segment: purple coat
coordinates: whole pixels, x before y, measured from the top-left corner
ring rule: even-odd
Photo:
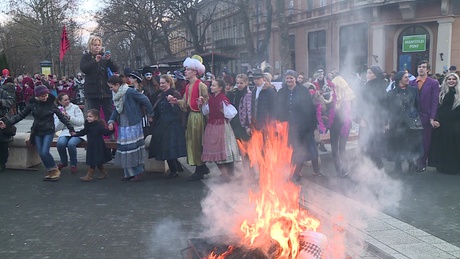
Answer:
[[[430,126],[430,119],[434,119],[436,115],[439,104],[439,95],[440,89],[438,81],[427,77],[421,89],[422,90],[418,90],[418,110],[420,118],[424,127]],[[417,80],[410,81],[411,86],[418,89]]]

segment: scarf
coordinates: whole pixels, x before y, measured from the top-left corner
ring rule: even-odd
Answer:
[[[121,85],[117,92],[113,94],[113,97],[114,105],[118,113],[121,114],[123,110],[123,98],[129,88],[130,87],[126,84],[122,84],[124,85]]]

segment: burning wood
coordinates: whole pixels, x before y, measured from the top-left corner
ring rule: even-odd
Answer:
[[[250,201],[256,205],[257,218],[245,219],[241,222],[240,232],[236,234],[242,239],[237,246],[229,246],[228,250],[219,254],[215,251],[209,255],[208,259],[253,258],[269,259],[324,258],[327,245],[327,239],[323,234],[316,232],[320,225],[320,221],[312,216],[305,210],[300,207],[299,203],[300,187],[290,181],[292,169],[290,162],[292,153],[292,148],[288,146],[287,125],[282,125],[276,132],[274,128],[266,132],[253,132],[250,142],[239,144],[244,153],[247,153],[252,165],[259,169],[259,189],[257,193],[249,192]]]

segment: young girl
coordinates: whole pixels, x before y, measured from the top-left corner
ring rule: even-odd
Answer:
[[[213,80],[211,86],[211,93],[207,104],[205,104],[202,110],[204,115],[208,115],[208,122],[206,126],[203,141],[203,146],[202,161],[215,161],[222,173],[222,180],[225,182],[229,181],[234,172],[234,161],[241,161],[241,159],[236,140],[232,129],[227,118],[225,118],[223,113],[224,105],[230,105],[230,102],[222,91],[225,89],[225,82],[222,80]],[[203,103],[204,98],[200,97],[198,103]]]
[[[112,156],[110,150],[106,146],[102,135],[108,136],[114,132],[113,130],[108,130],[105,125],[104,121],[100,119],[100,115],[98,111],[94,109],[90,109],[87,113],[87,118],[84,125],[84,129],[76,133],[77,136],[82,136],[87,135],[87,141],[86,164],[90,166],[87,173],[84,177],[80,177],[81,181],[91,182],[96,166],[102,174],[97,179],[105,179],[107,176],[107,172],[104,167],[103,164],[111,160]]]

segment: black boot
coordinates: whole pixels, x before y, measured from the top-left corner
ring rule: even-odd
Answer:
[[[318,146],[318,150],[323,152],[327,152],[328,151],[324,145],[324,143],[325,142],[321,141]]]
[[[189,177],[188,178],[189,181],[195,181],[200,180],[204,178],[204,174],[205,174],[203,169],[203,165],[199,166],[196,166],[196,168],[195,173],[194,173]]]
[[[175,159],[175,163],[176,163],[177,170],[179,173],[184,172],[184,170],[181,163],[177,160],[179,159]]]
[[[204,164],[200,166],[201,170],[202,170],[203,174],[209,174],[210,172],[210,171],[206,164]]]
[[[177,177],[178,175],[177,167],[175,159],[170,159],[172,160],[167,160],[168,165],[169,167],[169,171],[170,171],[168,175],[166,175],[165,179],[171,179]]]

